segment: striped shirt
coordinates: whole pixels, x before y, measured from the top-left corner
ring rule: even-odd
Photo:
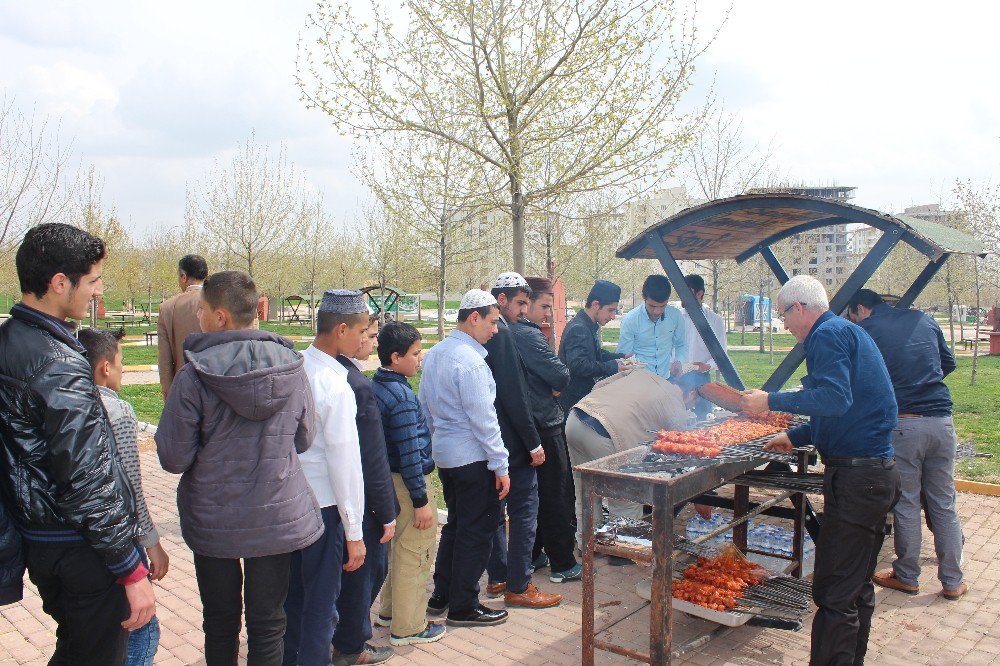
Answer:
[[[126,472],[135,501],[136,515],[139,531],[137,542],[145,549],[159,544],[159,536],[148,510],[142,487],[140,464],[137,441],[137,418],[131,404],[119,397],[117,393],[107,387],[99,386],[101,398],[107,412],[116,444],[115,451],[120,463]]]

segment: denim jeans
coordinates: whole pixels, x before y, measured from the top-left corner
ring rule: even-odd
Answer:
[[[499,524],[494,534],[491,553],[487,568],[489,583],[507,582],[507,590],[518,594],[524,592],[531,580],[532,570],[532,558],[538,511],[538,486],[535,468],[530,466],[510,467],[510,491],[502,504],[506,505],[506,511],[509,524],[509,533],[503,519],[504,512],[501,506]]]
[[[203,607],[203,628],[205,636],[205,657],[207,666],[234,666],[237,662],[241,621],[243,614],[243,594],[245,598],[248,654],[247,666],[273,666],[281,663],[286,620],[283,606],[288,591],[291,553],[252,558],[239,559],[214,558],[194,553],[195,571]]]
[[[373,518],[372,514],[368,514],[363,523],[363,539],[366,550],[365,562],[355,571],[341,573],[341,588],[337,603],[338,620],[333,634],[332,645],[342,654],[358,654],[363,650],[366,642],[372,638],[373,632],[370,611],[387,576],[389,543],[379,544],[385,529]]]
[[[337,505],[331,505],[320,509],[325,530],[320,539],[304,549],[292,554],[291,559],[289,588],[284,607],[287,618],[287,626],[284,638],[283,665],[290,666],[298,664],[305,666],[326,666],[330,660],[330,645],[338,619],[336,602],[340,591],[344,550],[344,533]]]
[[[154,615],[149,622],[143,627],[130,633],[128,641],[128,651],[125,666],[152,666],[154,657],[157,651],[160,637],[160,628],[158,618]]]

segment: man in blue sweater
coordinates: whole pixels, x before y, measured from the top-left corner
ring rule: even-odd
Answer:
[[[787,329],[805,346],[807,370],[802,391],[776,392],[750,391],[744,394],[743,409],[757,413],[774,410],[811,416],[810,422],[775,436],[765,449],[789,452],[794,446],[815,445],[826,468],[824,478],[824,511],[816,553],[813,594],[818,610],[812,625],[811,664],[860,664],[864,661],[874,607],[874,588],[872,580],[883,539],[886,516],[900,497],[900,478],[893,459],[892,430],[896,423],[897,407],[886,366],[874,342],[861,328],[831,312],[824,287],[813,277],[797,275],[781,288],[776,300]]]
[[[378,624],[390,627],[390,642],[395,646],[433,642],[445,636],[445,628],[439,624],[429,624],[426,619],[426,588],[437,538],[437,518],[436,499],[431,476],[435,466],[432,457],[431,437],[419,403],[408,381],[418,373],[422,350],[421,335],[412,325],[401,322],[388,322],[379,333],[378,354],[381,365],[373,378],[373,389],[381,414],[393,484],[400,507],[395,534],[390,545],[389,574],[381,592]]]

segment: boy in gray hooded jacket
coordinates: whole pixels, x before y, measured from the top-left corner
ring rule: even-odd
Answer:
[[[320,509],[304,475],[296,452],[304,452],[312,442],[315,419],[313,402],[301,355],[295,352],[291,342],[272,333],[253,329],[259,293],[248,274],[230,271],[213,274],[204,282],[198,314],[203,333],[189,335],[184,344],[186,363],[174,378],[155,439],[160,461],[166,471],[183,474],[178,487],[178,506],[182,535],[194,554],[195,569],[204,610],[205,652],[207,665],[236,663],[242,606],[241,593],[245,595],[249,663],[281,663],[286,619],[283,607],[288,588],[291,553],[314,543],[323,533]]]

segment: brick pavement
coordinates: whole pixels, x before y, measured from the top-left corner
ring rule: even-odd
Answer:
[[[1000,664],[1000,568],[992,566],[1000,554],[1000,498],[960,493],[959,506],[966,535],[965,570],[972,589],[965,599],[952,603],[940,598],[931,537],[925,532],[920,594],[912,597],[880,588],[868,662],[874,664]],[[574,583],[557,586],[538,575],[545,590],[557,589],[567,596],[562,606],[547,610],[514,610],[507,624],[482,630],[450,629],[445,639],[430,645],[399,648],[392,664],[419,664],[575,664],[580,662],[580,584]],[[170,573],[156,588],[162,635],[156,665],[201,664],[200,604],[191,555],[180,537],[175,501],[177,477],[161,471],[153,452],[142,454],[145,494],[171,559]],[[747,627],[726,631],[676,663],[689,664],[803,664],[808,660],[809,626],[797,633]],[[638,649],[646,649],[649,612],[635,592],[635,584],[649,569],[599,565],[596,589],[599,627],[622,617],[611,633],[617,642]],[[0,608],[0,664],[45,664],[54,644],[53,622],[42,612],[39,598],[29,582],[22,604]],[[680,614],[675,620],[675,634],[682,640],[712,630],[716,625]],[[599,664],[636,663],[604,653],[598,653]],[[880,568],[891,562],[891,542],[886,542]],[[387,629],[376,629],[375,643],[387,644]]]

